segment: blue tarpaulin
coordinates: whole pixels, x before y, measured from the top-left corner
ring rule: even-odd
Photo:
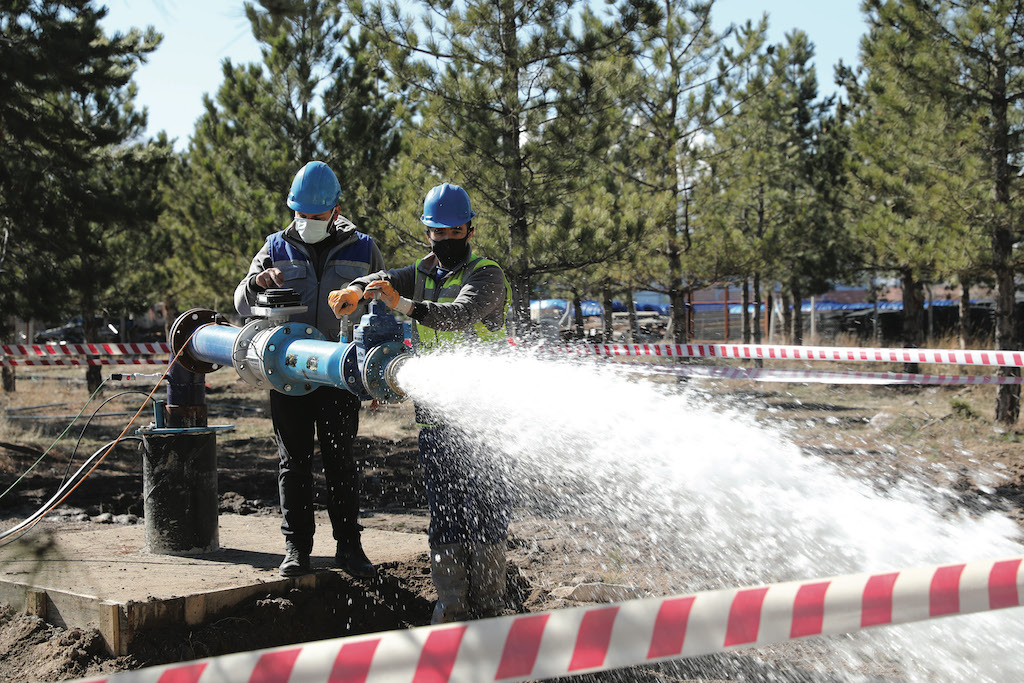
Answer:
[[[543,310],[546,317],[553,317],[564,313],[571,305],[570,301],[563,299],[544,299],[531,301],[531,312],[538,316]],[[670,308],[669,304],[635,303],[635,310],[642,312],[657,312],[663,315],[668,315]],[[600,302],[593,300],[582,300],[581,305],[582,315],[586,317],[602,315],[602,308]],[[617,301],[612,301],[613,312],[626,312],[626,307],[624,303]]]
[[[544,299],[531,301],[531,310],[536,316],[541,310],[545,311],[547,317],[554,317],[565,313],[571,302],[565,299]],[[814,307],[816,312],[865,310],[874,308],[874,304],[866,302],[842,303],[827,301],[816,301]],[[669,315],[671,308],[669,304],[635,303],[635,310],[645,312],[656,312],[663,315]],[[600,303],[594,300],[583,300],[581,304],[582,314],[586,317],[603,315]],[[697,311],[722,310],[725,302],[695,302],[692,307]],[[878,302],[878,310],[883,311],[900,311],[904,308],[901,301]],[[931,304],[937,307],[958,306],[960,301],[943,299],[925,303],[925,309]],[[728,306],[730,315],[740,315],[743,304],[733,303]],[[622,302],[613,301],[613,312],[623,312],[627,309]],[[811,305],[809,300],[804,300],[800,310],[805,313],[811,313]],[[753,312],[753,303],[748,307]]]

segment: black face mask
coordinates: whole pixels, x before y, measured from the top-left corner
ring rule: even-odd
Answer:
[[[442,267],[450,269],[457,265],[466,258],[469,252],[468,242],[469,234],[460,239],[448,239],[436,241],[431,240],[432,250]]]

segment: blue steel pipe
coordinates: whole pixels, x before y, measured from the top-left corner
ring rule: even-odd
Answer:
[[[343,361],[353,344],[342,342],[331,342],[315,339],[297,338],[287,344],[286,356],[280,356],[289,360],[283,364],[275,363],[288,380],[295,382],[307,382],[339,387],[346,386],[346,378],[343,369]]]
[[[195,358],[220,366],[232,366],[232,351],[239,329],[231,326],[210,324],[198,329],[191,339],[189,350]]]
[[[307,324],[270,319],[257,319],[240,328],[225,324],[223,318],[210,311],[195,309],[180,316],[172,328],[172,343],[177,353],[181,349],[183,365],[196,372],[210,372],[226,365],[232,365],[242,379],[258,387],[271,389],[290,395],[304,395],[319,386],[331,386],[347,389],[364,400],[375,399],[386,402],[403,401],[404,395],[395,380],[395,373],[411,352],[403,343],[403,329],[382,303],[374,301],[356,329],[353,343],[327,341],[317,329]]]

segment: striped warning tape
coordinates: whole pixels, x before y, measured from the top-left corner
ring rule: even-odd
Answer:
[[[785,369],[747,368],[690,365],[670,366],[615,360],[615,365],[623,365],[647,373],[729,380],[747,380],[765,382],[820,383],[837,384],[914,385],[1006,385],[1024,384],[1024,377],[1015,377],[898,373],[872,372],[824,371]]]
[[[782,360],[814,360],[943,364],[1024,367],[1024,351],[881,348],[800,346],[738,344],[565,344],[561,345],[544,345],[538,348],[550,352],[565,352],[583,355],[606,356],[632,356],[685,357]],[[171,352],[170,344],[160,342],[120,344],[113,343],[10,345],[0,345],[0,350],[8,356],[131,355],[155,355]]]
[[[77,344],[68,343],[21,345],[0,345],[0,349],[7,356],[44,356],[93,355],[153,355],[171,353],[171,348],[169,344],[162,342],[155,343],[105,343],[99,344],[95,343]]]
[[[125,365],[163,365],[167,364],[167,359],[118,359],[92,358],[80,359],[76,358],[58,359],[27,359],[23,360],[0,357],[0,367],[5,366],[88,366]]]
[[[685,596],[650,599],[382,633],[255,651],[80,680],[78,683],[232,683],[343,683],[477,681],[525,681],[616,669],[663,660],[685,658],[815,636],[848,633],[871,627],[1020,606],[1024,575],[1020,570],[1023,557],[903,570],[876,574],[860,574],[747,588],[712,591]]]
[[[539,347],[542,351],[554,353],[561,352],[598,356],[645,356],[695,358],[713,358],[781,360],[812,360],[868,362],[918,363],[1015,367],[1024,367],[1024,352],[1020,351],[880,348],[723,344],[586,344],[580,345],[565,344],[561,345],[543,345]]]

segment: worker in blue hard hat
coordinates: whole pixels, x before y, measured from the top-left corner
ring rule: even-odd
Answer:
[[[500,472],[487,468],[482,458],[474,458],[472,444],[440,416],[430,414],[417,404],[420,461],[424,469],[430,515],[428,534],[431,553],[431,574],[438,596],[431,623],[442,623],[495,616],[505,607],[506,581],[506,543],[511,510],[508,486]],[[425,199],[421,218],[432,252],[408,267],[373,273],[353,280],[349,287],[332,293],[332,307],[337,315],[351,313],[359,301],[375,297],[414,320],[413,343],[418,349],[453,348],[472,340],[487,341],[507,340],[506,321],[512,291],[498,263],[474,254],[470,246],[474,215],[467,192],[461,186],[445,183],[431,189]]]
[[[313,460],[315,435],[318,439],[326,484],[325,501],[336,543],[335,564],[350,574],[364,579],[375,576],[376,570],[361,547],[359,521],[359,473],[352,448],[358,427],[360,400],[344,388],[322,386],[303,396],[291,396],[272,390],[270,394],[271,414],[280,458],[278,475],[285,553],[279,572],[284,576],[294,576],[310,572],[315,525]],[[328,303],[328,292],[348,286],[353,279],[384,268],[384,260],[372,237],[360,232],[340,211],[341,186],[334,172],[323,161],[310,161],[296,173],[287,197],[287,206],[293,211],[293,219],[285,229],[268,236],[235,291],[235,306],[241,316],[250,316],[258,294],[270,288],[295,289],[306,312],[293,314],[290,320],[315,327],[329,340],[352,339],[351,322],[344,327]],[[360,315],[366,307],[359,305],[352,311]]]

